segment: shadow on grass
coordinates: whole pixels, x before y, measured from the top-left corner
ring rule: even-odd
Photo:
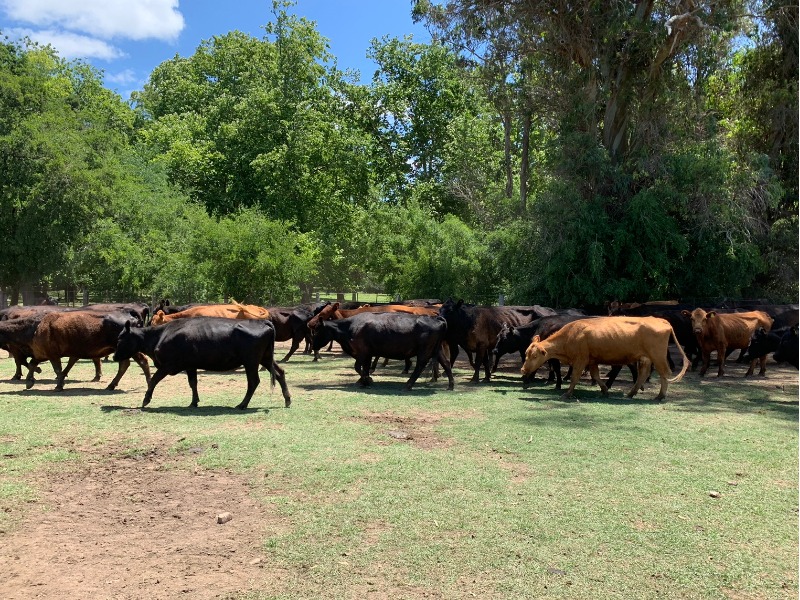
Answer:
[[[233,406],[205,406],[201,405],[197,407],[181,406],[152,406],[152,404],[144,408],[138,407],[111,405],[105,405],[100,407],[103,412],[108,413],[118,412],[116,411],[161,414],[168,414],[187,417],[198,417],[242,415],[251,415],[259,413],[269,413],[271,410],[284,409],[283,405],[268,407],[263,407],[250,405],[247,409],[243,410],[238,409]]]
[[[356,392],[373,396],[396,395],[400,396],[419,397],[430,396],[440,392],[447,393],[447,382],[442,383],[441,379],[437,382],[417,382],[411,390],[405,390],[405,382],[380,381],[376,380],[370,387],[361,387],[355,378],[352,382],[334,383],[300,383],[292,384],[292,388],[298,388],[308,392],[320,390],[348,392]]]
[[[38,385],[26,390],[23,385],[20,389],[0,392],[0,396],[27,396],[64,397],[82,396],[93,395],[124,395],[129,392],[123,389],[108,390],[104,388],[94,388],[71,386],[67,385],[63,390],[56,390],[52,388],[43,388]],[[51,385],[54,385],[54,380]]]

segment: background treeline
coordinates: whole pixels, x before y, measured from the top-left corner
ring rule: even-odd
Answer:
[[[102,74],[81,62],[64,62],[50,47],[0,41],[0,285],[13,302],[25,287],[103,289],[125,299],[169,296],[177,301],[234,298],[242,302],[294,303],[316,288],[376,290],[406,297],[460,297],[483,303],[504,292],[509,303],[566,305],[652,298],[742,296],[796,301],[798,290],[798,60],[797,5],[783,1],[686,0],[628,2],[497,0],[414,1],[409,10],[433,32],[434,44],[377,38],[367,50],[378,66],[368,86],[339,68],[313,23],[293,15],[286,3],[276,2],[263,39],[233,31],[200,43],[193,56],[168,59],[154,70],[146,86],[128,102],[102,86]]]

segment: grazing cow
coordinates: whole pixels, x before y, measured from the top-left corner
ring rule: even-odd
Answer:
[[[416,356],[416,365],[405,387],[410,390],[431,358],[435,358],[445,371],[449,381],[448,389],[453,389],[454,383],[451,367],[444,349],[447,326],[443,318],[401,313],[361,313],[349,318],[321,321],[314,334],[314,348],[318,349],[333,340],[339,343],[345,352],[356,359],[355,370],[360,375],[359,382],[363,387],[373,383],[370,373],[372,359],[378,356],[395,359],[408,359]]]
[[[270,315],[268,310],[262,307],[254,305],[245,305],[237,303],[231,304],[201,305],[192,307],[182,311],[167,315],[163,311],[159,311],[154,314],[150,324],[154,326],[158,325],[179,319],[199,317],[217,317],[233,319],[268,319]]]
[[[570,322],[594,317],[581,316],[568,314],[547,316],[536,319],[529,324],[518,327],[510,327],[504,323],[498,336],[496,345],[492,352],[498,357],[506,353],[519,352],[524,363],[526,350],[535,336],[539,336],[539,340],[544,340]],[[550,371],[547,382],[551,383],[555,379],[556,384],[555,389],[560,390],[562,385],[561,364],[558,359],[552,359],[548,361]],[[623,366],[615,364],[609,372],[605,385],[610,389]],[[638,370],[635,364],[629,364],[629,368],[634,382],[638,376]],[[526,387],[535,374],[531,373],[531,376],[523,379]],[[569,377],[572,368],[570,367]]]
[[[651,367],[655,368],[661,379],[661,389],[655,400],[665,399],[668,384],[681,380],[690,363],[682,350],[683,368],[675,378],[668,379],[670,372],[667,357],[669,340],[676,335],[666,320],[652,317],[633,318],[629,317],[600,317],[570,322],[544,341],[535,336],[526,352],[526,358],[521,372],[526,376],[538,369],[548,360],[555,359],[571,364],[573,369],[570,385],[563,398],[570,397],[584,369],[589,367],[591,374],[600,386],[603,394],[607,394],[607,388],[600,378],[598,368],[599,364],[618,365],[638,364],[639,370],[638,377],[627,395],[632,398],[641,387],[649,374]]]
[[[774,360],[781,362],[786,362],[798,369],[798,354],[799,350],[798,327],[795,326],[790,328],[781,338],[778,348],[773,356]]]
[[[519,326],[529,323],[533,318],[533,314],[522,314],[513,308],[465,306],[462,300],[454,302],[450,299],[439,308],[439,313],[447,322],[447,341],[450,347],[450,365],[454,364],[458,353],[458,346],[463,347],[466,351],[475,353],[473,382],[478,383],[482,363],[485,373],[484,381],[490,381],[490,363],[489,356],[491,349],[495,347],[498,335],[504,322],[511,326]]]
[[[127,325],[119,335],[113,360],[124,360],[140,351],[153,359],[156,369],[143,399],[142,409],[150,403],[155,386],[165,377],[185,371],[192,391],[191,408],[198,405],[197,370],[228,371],[244,366],[247,378],[247,390],[243,400],[236,408],[245,410],[260,381],[258,373],[261,364],[271,371],[273,387],[276,377],[280,384],[286,408],[291,405],[291,398],[286,384],[284,371],[274,361],[275,329],[268,320],[237,320],[215,317],[200,317],[191,319],[183,319],[157,326],[133,329]]]
[[[710,362],[710,353],[716,350],[719,362],[718,377],[723,377],[726,357],[730,350],[747,348],[753,335],[758,328],[763,327],[767,332],[771,329],[773,320],[769,315],[761,311],[756,311],[722,314],[715,311],[706,312],[703,308],[697,308],[690,312],[685,310],[681,313],[691,319],[692,326],[703,358],[703,365],[699,373],[701,377],[707,372]],[[766,371],[766,354],[759,359],[761,363],[760,375],[764,375]],[[745,376],[752,375],[757,360],[753,360]]]
[[[130,326],[132,318],[125,312],[106,314],[93,311],[65,311],[46,314],[39,321],[30,339],[18,337],[17,341],[26,344],[32,358],[26,382],[26,388],[31,388],[34,383],[34,371],[40,362],[49,360],[57,377],[56,390],[63,390],[66,373],[61,366],[61,358],[66,357],[70,358],[70,366],[78,359],[98,359],[112,353],[115,348],[118,335],[126,325]],[[118,372],[106,389],[114,390],[129,366],[130,359],[119,363]],[[147,381],[151,381],[148,360],[140,353],[132,357],[140,365]]]

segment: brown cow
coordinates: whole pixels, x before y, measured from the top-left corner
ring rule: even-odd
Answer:
[[[386,305],[372,306],[367,304],[355,309],[341,309],[340,304],[337,302],[324,305],[321,309],[308,323],[308,328],[313,332],[318,326],[321,321],[349,318],[355,315],[367,312],[372,313],[398,312],[402,313],[429,316],[435,316],[439,313],[437,308],[420,307],[400,305]]]
[[[73,359],[96,359],[113,353],[116,347],[118,338],[125,325],[132,320],[127,313],[105,314],[91,311],[50,312],[42,318],[35,330],[29,344],[30,351],[33,357],[26,381],[26,388],[32,387],[34,383],[33,372],[38,363],[49,360],[54,368],[57,378],[56,390],[63,390],[65,375],[61,367],[61,357]],[[114,390],[130,364],[130,360],[120,362],[117,374],[106,389]],[[145,356],[140,353],[133,357],[142,369],[149,384],[150,378],[149,366]]]
[[[230,304],[202,305],[192,307],[176,313],[167,315],[161,309],[152,316],[151,325],[158,325],[178,319],[184,318],[203,317],[218,317],[234,319],[268,319],[270,315],[268,310],[262,307],[254,305],[247,305],[236,303]]]
[[[32,320],[38,327],[38,322],[44,315],[54,312],[62,312],[75,311],[76,309],[54,305],[35,305],[33,306],[15,306],[4,309],[0,315],[0,321],[9,320]],[[15,361],[16,367],[12,380],[22,380],[22,366],[30,367],[26,360],[30,353],[25,350],[25,342],[11,343],[6,349]],[[95,367],[95,376],[93,381],[100,381],[102,370],[100,358],[94,358],[93,362]],[[72,357],[63,371],[64,379],[78,359]],[[41,374],[41,369],[36,367],[35,371]],[[31,336],[35,329],[35,325],[31,331]]]
[[[719,365],[718,372],[718,377],[723,377],[727,352],[738,348],[743,350],[747,348],[753,335],[758,328],[763,327],[767,332],[772,328],[773,320],[766,312],[756,311],[723,314],[712,311],[707,312],[701,308],[697,308],[690,312],[685,310],[681,313],[691,319],[692,327],[702,354],[703,365],[699,373],[701,377],[707,372],[710,362],[710,355],[713,350],[717,352]],[[756,362],[760,361],[760,375],[764,375],[766,371],[766,355],[758,359],[752,360],[745,377],[752,375]]]
[[[570,397],[584,369],[589,367],[591,374],[599,384],[603,394],[607,394],[607,388],[600,378],[598,365],[626,365],[638,362],[639,370],[637,380],[627,395],[633,397],[646,380],[653,366],[661,377],[661,389],[655,400],[665,399],[668,383],[680,381],[689,366],[689,361],[678,344],[683,360],[683,368],[675,378],[668,378],[670,372],[667,356],[670,335],[676,343],[674,331],[667,321],[653,317],[599,317],[571,322],[543,341],[536,335],[527,350],[522,372],[526,376],[534,372],[548,360],[554,359],[571,364],[573,369],[569,388],[562,398]]]

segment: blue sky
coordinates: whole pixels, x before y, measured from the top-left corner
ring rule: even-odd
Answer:
[[[114,89],[127,99],[132,91],[141,89],[151,71],[160,63],[177,55],[190,56],[202,41],[236,29],[260,38],[265,34],[261,27],[271,20],[271,0],[93,0],[0,0],[0,32],[12,38],[27,36],[39,42],[52,44],[63,58],[81,58],[103,71],[107,87]],[[411,23],[411,0],[298,0],[288,11],[316,22],[318,31],[329,40],[331,53],[337,58],[339,68],[358,70],[364,83],[371,80],[376,65],[365,56],[371,40],[389,35],[397,38],[411,33],[416,42],[430,42],[430,37],[423,27]]]

